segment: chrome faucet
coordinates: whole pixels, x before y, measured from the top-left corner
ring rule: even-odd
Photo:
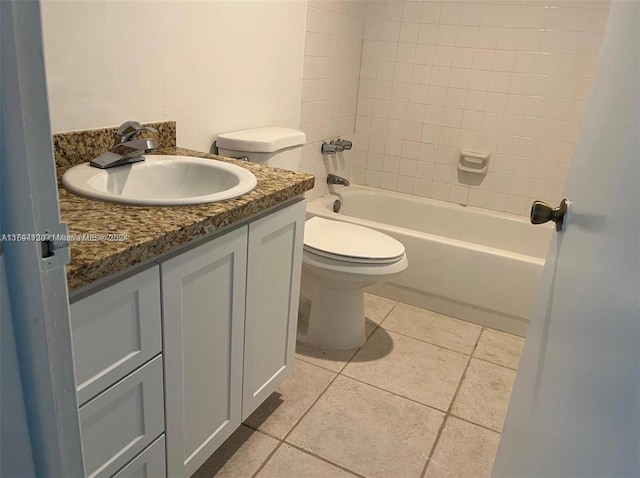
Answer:
[[[157,132],[155,128],[147,126],[143,126],[139,123],[134,121],[127,121],[120,126],[114,134],[116,137],[116,142],[113,147],[90,162],[90,166],[104,169],[145,160],[143,154],[157,148],[157,142],[153,139],[135,139],[142,131]]]
[[[333,140],[328,143],[326,141],[322,143],[321,148],[321,152],[324,154],[334,154],[339,152],[343,152],[343,151],[352,149],[352,142],[347,140],[338,139],[334,141]]]
[[[351,150],[352,148],[352,142],[348,140],[339,139],[333,143],[340,146],[345,150]]]
[[[327,177],[327,184],[349,186],[350,182],[346,179],[331,173],[329,173]]]
[[[321,153],[324,154],[333,154],[344,151],[345,147],[337,143],[337,142],[332,141],[328,143],[327,142],[323,142],[321,146]]]

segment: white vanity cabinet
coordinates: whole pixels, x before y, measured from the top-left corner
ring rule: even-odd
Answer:
[[[71,306],[72,334],[85,463],[88,476],[190,477],[264,400],[277,388],[293,370],[306,201],[297,200],[194,245],[189,245],[128,278],[76,300]]]
[[[244,361],[242,415],[243,421],[292,373],[294,362],[302,255],[305,203],[298,203],[249,224],[248,261],[244,350]]]
[[[158,439],[120,471],[113,478],[161,478],[166,477],[165,444],[165,438],[163,434]]]
[[[140,453],[164,432],[164,417],[162,347],[160,285],[159,267],[156,265],[74,302],[70,306],[72,339],[85,470],[88,477],[110,477]]]
[[[167,468],[169,477],[190,477],[232,433],[250,413],[272,393],[292,371],[295,345],[305,207],[303,200],[262,217],[161,263],[165,373]]]
[[[79,412],[86,474],[92,477],[110,477],[160,436],[164,430],[164,415],[162,361],[160,356],[152,360],[80,408]]]
[[[161,263],[163,299],[166,416],[167,420],[167,461],[168,477],[189,477],[241,423],[241,402],[243,354],[247,227],[243,226]]]

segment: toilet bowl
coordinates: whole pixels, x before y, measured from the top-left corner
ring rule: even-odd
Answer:
[[[301,321],[308,321],[306,328],[300,327],[297,339],[307,344],[326,349],[349,349],[359,347],[365,343],[364,288],[384,281],[406,269],[408,263],[402,243],[380,232],[360,226],[318,217],[307,219],[305,226],[301,287],[301,300],[300,315]]]

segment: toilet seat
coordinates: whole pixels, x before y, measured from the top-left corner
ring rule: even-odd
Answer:
[[[333,260],[362,264],[391,264],[399,261],[405,256],[405,249],[402,243],[387,235],[372,229],[340,221],[331,220],[316,216],[307,220],[305,224],[304,243],[304,248],[307,252]]]

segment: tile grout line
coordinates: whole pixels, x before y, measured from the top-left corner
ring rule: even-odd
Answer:
[[[465,376],[471,360],[471,356],[469,356],[468,360],[458,385],[449,405],[448,409],[444,412],[445,414],[443,421],[440,426],[433,444],[428,455],[428,457],[424,465],[420,478],[425,478],[428,467],[431,462],[437,446],[442,435],[446,424],[450,416],[450,410],[456,397],[457,397],[458,393]]]
[[[265,466],[275,454],[277,452],[284,442],[281,440],[279,440],[277,445],[276,446],[267,456],[263,461],[258,468],[251,476],[251,478],[255,478],[262,470]]]
[[[505,369],[517,372],[519,368],[515,368],[511,367],[482,358],[476,356],[472,356],[472,358],[487,363],[498,366]]]
[[[338,370],[328,368],[328,367],[319,364],[303,358],[301,357],[305,357],[304,355],[300,354],[296,356],[296,359],[300,360],[307,364],[315,366],[331,372],[334,373],[340,373],[342,370],[346,365],[360,349],[356,349],[353,353]]]
[[[475,352],[483,331],[486,329],[491,330],[497,330],[469,322],[467,323],[480,327],[480,333],[473,348],[472,348],[471,352],[465,352],[430,341],[425,339],[416,337],[403,332],[400,332],[395,330],[382,327],[382,321],[376,328],[381,328],[386,331],[425,343],[434,346],[450,351],[459,353],[487,363],[493,364],[517,372],[519,368],[510,367],[506,365],[473,355]],[[383,321],[389,316],[389,312]]]
[[[304,449],[296,445],[289,442],[282,442],[298,450],[303,453],[307,454],[323,461],[327,463],[343,470],[358,477],[362,478],[366,478],[365,476],[358,473],[343,466],[333,462],[319,455],[308,450],[304,450]]]
[[[396,334],[415,340],[450,351],[459,353],[468,356],[472,356],[473,351],[470,353],[464,352],[448,347],[420,338],[415,337],[402,332],[400,332],[382,327],[379,327],[384,330]]]
[[[325,388],[285,435],[282,439],[261,430],[245,424],[247,427],[272,438],[276,439],[278,443],[261,464],[252,476],[254,478],[259,474],[280,448],[282,444],[286,444],[302,452],[359,477],[366,478],[362,475],[312,452],[286,441],[296,428],[337,379],[341,376],[405,399],[415,403],[445,414],[444,418],[421,474],[421,478],[425,475],[449,417],[453,417],[495,433],[501,433],[488,427],[457,416],[451,413],[452,406],[461,388],[472,358],[511,370],[517,370],[485,359],[481,359],[473,356],[483,332],[487,328],[480,325],[480,331],[470,354],[446,347],[382,327],[383,323],[400,302],[396,299],[394,304],[367,337],[365,344],[359,348],[349,357],[338,371],[326,368],[321,365],[305,360],[299,356],[295,358],[308,364],[313,365],[336,374]],[[468,359],[455,392],[446,411],[440,409],[351,377],[343,373],[346,367],[366,344],[373,335],[380,328],[436,347],[466,355]]]
[[[261,464],[251,478],[255,478],[277,451],[298,425],[311,410],[320,399],[326,392],[335,381],[340,374],[332,371],[335,375],[328,384],[317,397],[308,408],[294,424],[291,428],[282,438],[277,438],[280,442],[277,447],[273,450]],[[286,443],[291,445],[288,441]]]
[[[426,407],[444,414],[446,415],[447,411],[436,407],[432,405],[425,404],[414,399],[380,387],[366,382],[348,375],[340,374],[344,377],[362,384],[393,395],[412,402],[419,405]]]
[[[463,421],[467,423],[483,429],[501,435],[502,432],[491,428],[485,425],[474,422],[467,418],[461,417],[452,413],[449,413],[448,416],[452,417],[458,420]]]
[[[275,437],[252,427],[251,428],[266,435],[277,439],[279,443],[265,459],[258,468],[251,478],[255,478],[261,471],[284,443],[308,454],[355,475],[364,478],[363,476],[349,469],[328,460],[318,455],[309,452],[285,440],[293,433],[293,432],[299,424],[306,416],[341,374],[342,371],[358,352],[365,346],[369,339],[380,325],[376,323],[376,326],[372,332],[367,338],[363,346],[355,350],[338,372],[320,366],[309,362],[304,362],[326,369],[336,374],[329,383],[291,428],[282,438]],[[384,320],[398,303],[398,300],[380,322]]]
[[[483,333],[487,327],[483,326],[479,326],[480,330],[470,353],[467,353],[437,344],[396,331],[384,328],[383,323],[389,316],[400,302],[398,299],[391,308],[375,327],[367,338],[367,342],[379,328],[439,348],[467,356],[467,362],[455,392],[446,411],[442,410],[438,408],[415,400],[349,376],[344,373],[346,367],[366,344],[356,350],[339,370],[337,375],[331,383],[340,375],[344,377],[402,398],[445,414],[443,421],[439,429],[420,477],[424,478],[428,467],[431,461],[445,427],[450,417],[456,418],[489,431],[500,434],[501,433],[488,427],[457,416],[451,413],[452,406],[455,400],[458,395],[472,359],[475,359],[510,370],[514,369],[488,360],[475,357],[474,354],[477,348]],[[287,436],[292,432],[299,422],[299,420],[290,431]],[[323,460],[335,465],[339,466],[327,460]],[[352,471],[345,468],[346,471],[352,472]],[[305,414],[311,409],[311,406]]]
[[[445,417],[439,429],[435,440],[432,446],[428,457],[421,474],[419,478],[425,478],[429,465],[430,465],[437,446],[442,435],[446,424],[451,414],[451,410],[456,399],[459,393],[473,356],[481,337],[485,327],[482,327],[474,346],[471,354],[468,359],[467,363],[459,381],[458,385],[447,410],[445,413]]]

